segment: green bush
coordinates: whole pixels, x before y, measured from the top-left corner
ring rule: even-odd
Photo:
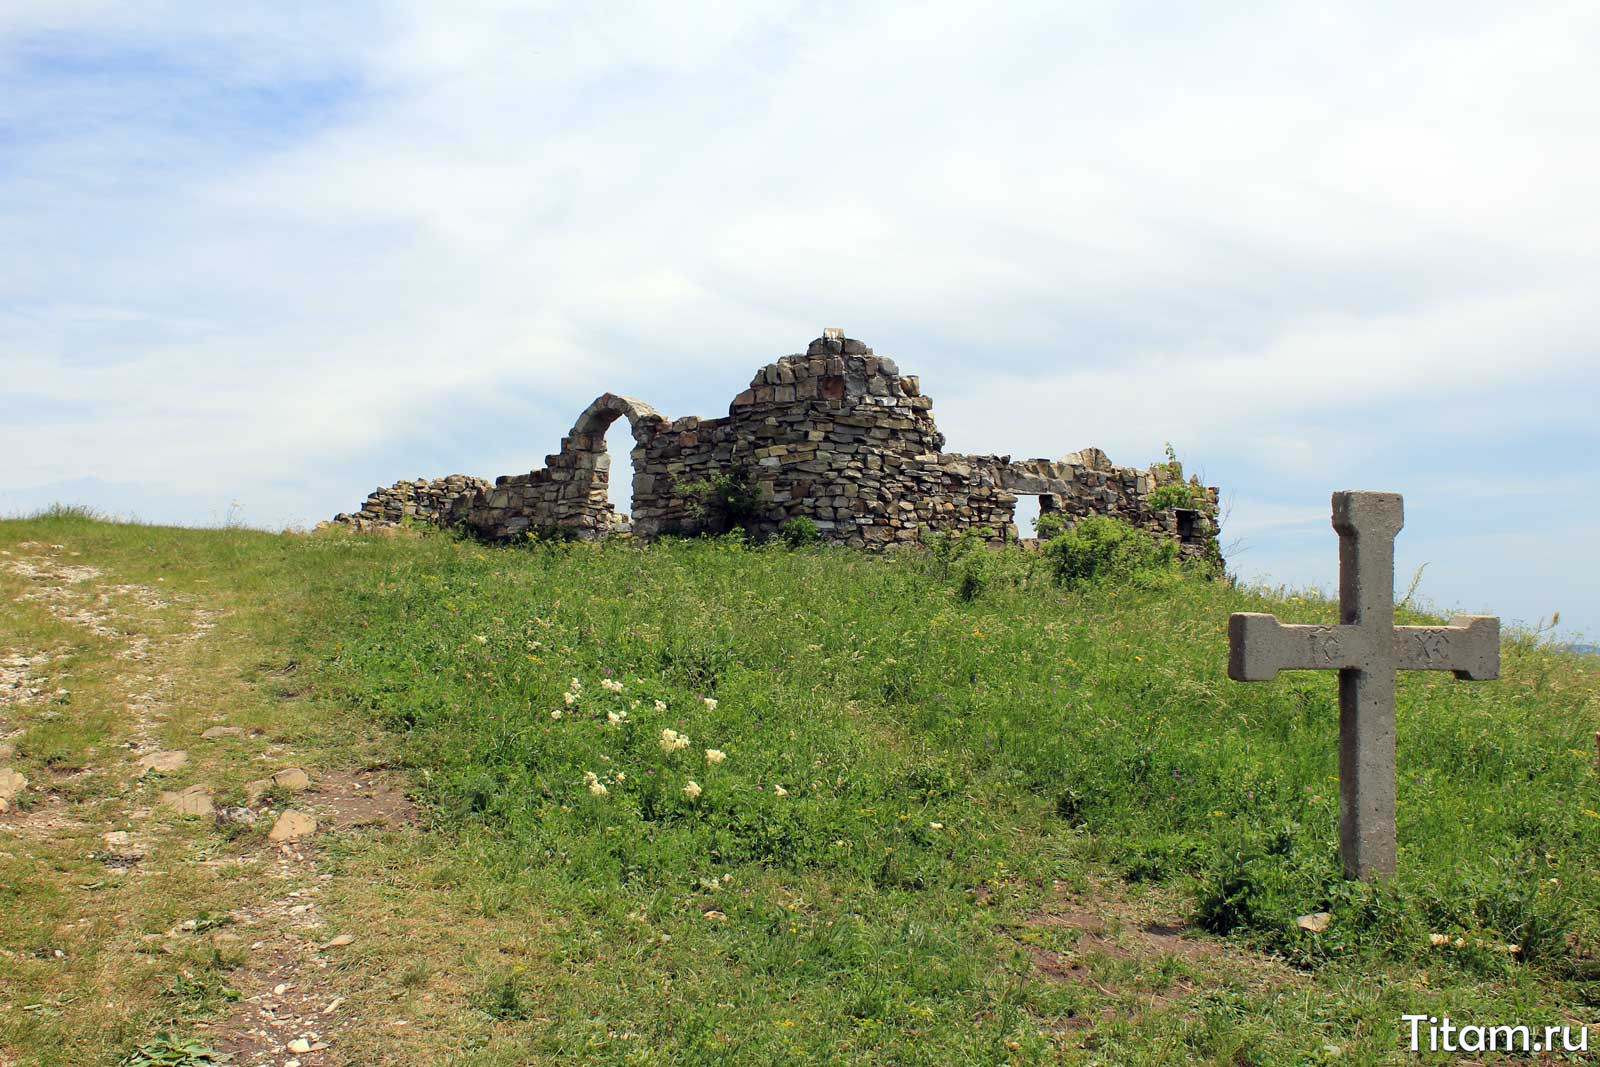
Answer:
[[[1042,512],[1035,521],[1035,534],[1040,541],[1047,542],[1067,532],[1071,527],[1065,516],[1058,512]]]
[[[1206,502],[1204,491],[1201,487],[1184,482],[1178,481],[1158,487],[1146,497],[1146,505],[1155,510],[1164,510],[1172,508],[1182,508],[1197,509],[1203,508]]]
[[[678,488],[681,494],[693,501],[693,509],[713,526],[713,532],[721,533],[737,527],[742,527],[758,512],[759,498],[750,468],[746,464],[737,463],[727,469],[715,472],[708,478],[681,484]]]
[[[982,551],[966,554],[959,562],[956,568],[958,576],[957,594],[963,602],[970,603],[979,597],[989,582],[990,562],[989,553]]]
[[[779,529],[779,536],[789,548],[798,548],[818,543],[822,540],[821,531],[811,519],[803,516],[797,516],[786,521]]]
[[[1046,552],[1059,582],[1071,586],[1102,580],[1130,580],[1143,574],[1175,571],[1178,563],[1178,545],[1171,540],[1146,533],[1120,520],[1101,516],[1087,516],[1069,530],[1047,542]]]

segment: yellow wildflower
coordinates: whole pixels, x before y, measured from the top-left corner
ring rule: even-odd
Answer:
[[[721,763],[727,758],[726,753],[721,750],[715,749],[705,749],[705,756],[707,763],[712,765]]]
[[[695,800],[701,795],[702,791],[701,787],[691,779],[683,788],[684,794],[691,800]]]

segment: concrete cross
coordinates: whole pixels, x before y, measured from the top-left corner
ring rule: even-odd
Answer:
[[[1395,788],[1395,671],[1400,670],[1452,670],[1458,679],[1496,679],[1499,669],[1499,619],[1491,616],[1456,616],[1447,627],[1393,626],[1393,540],[1403,525],[1402,497],[1394,493],[1340,491],[1332,496],[1332,522],[1340,541],[1340,626],[1286,625],[1267,613],[1234,613],[1229,620],[1229,677],[1238,681],[1272,680],[1280,670],[1333,669],[1339,670],[1340,718],[1340,847],[1346,877],[1367,880],[1394,875],[1396,868]]]

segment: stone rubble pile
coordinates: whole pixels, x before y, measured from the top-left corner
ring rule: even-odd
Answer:
[[[332,521],[339,524],[348,525],[359,531],[368,531],[397,527],[409,520],[430,525],[443,525],[453,506],[459,501],[472,497],[491,485],[487,480],[460,474],[455,474],[437,479],[404,480],[374,490],[355,514],[338,514]]]

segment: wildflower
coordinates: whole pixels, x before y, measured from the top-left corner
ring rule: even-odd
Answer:
[[[658,699],[654,701],[654,707],[657,712],[666,712],[668,705],[663,701]]]
[[[552,719],[557,720],[561,719],[563,714],[560,709],[556,709],[551,712]]]
[[[663,751],[669,753],[688,747],[690,740],[688,736],[668,728],[662,730],[660,736],[660,745]]]
[[[622,682],[607,678],[601,681],[601,687],[611,692],[621,692],[625,688]]]
[[[929,822],[929,829],[940,830],[944,829],[944,824],[941,822]]]
[[[575,693],[580,693],[583,687],[580,679],[573,677],[570,681],[569,689]]]
[[[691,779],[683,788],[684,794],[691,800],[695,800],[701,795],[702,791],[701,787]]]
[[[488,638],[484,635],[474,635],[474,640],[480,644],[488,644]]]
[[[613,724],[619,724],[623,722],[627,719],[627,712],[607,711],[607,717],[608,721]]]
[[[576,702],[577,696],[572,692],[568,691],[563,694],[563,698],[566,705],[571,706]]]
[[[586,771],[584,776],[587,788],[592,795],[599,796],[604,796],[608,794],[608,790],[604,783],[599,780],[597,775],[591,771]]]
[[[712,765],[721,763],[727,758],[726,753],[717,749],[705,749],[705,756],[707,763]]]
[[[615,781],[619,784],[626,782],[627,777],[625,773],[619,771],[615,776]]]
[[[708,697],[701,698],[704,705],[708,710],[715,710],[718,704],[718,700],[716,698]]]

